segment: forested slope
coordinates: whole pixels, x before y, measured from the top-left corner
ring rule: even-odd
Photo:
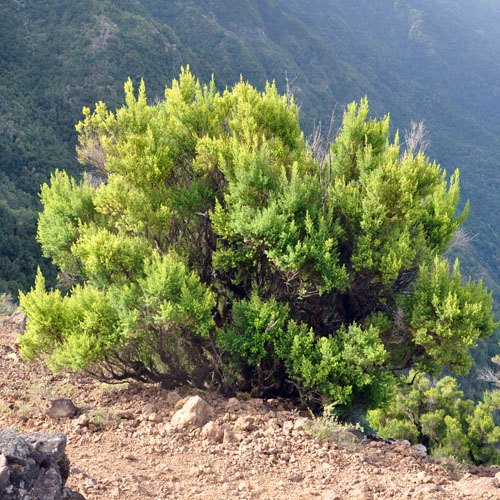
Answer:
[[[393,125],[401,130],[409,126],[410,120],[425,120],[433,143],[428,153],[451,172],[456,166],[461,169],[462,200],[471,199],[471,214],[465,228],[474,238],[470,246],[459,251],[466,271],[494,286],[500,283],[496,214],[500,206],[497,195],[500,145],[499,100],[500,62],[496,56],[500,47],[500,2],[491,0],[471,3],[464,0],[426,1],[407,0],[385,1],[312,0],[306,3],[297,0],[181,1],[146,0],[121,2],[86,0],[71,2],[66,0],[24,1],[7,0],[0,5],[0,193],[0,288],[15,293],[18,287],[28,289],[41,258],[34,237],[39,186],[56,167],[79,173],[74,151],[76,137],[73,125],[80,119],[82,105],[91,106],[100,98],[112,106],[121,103],[123,82],[130,76],[135,82],[144,77],[150,99],[161,98],[165,83],[178,74],[181,65],[189,64],[194,73],[206,81],[213,75],[219,88],[230,85],[242,76],[261,89],[267,79],[276,79],[279,89],[284,91],[286,73],[293,83],[295,94],[301,105],[302,126],[309,134],[314,120],[322,120],[324,130],[335,105],[339,120],[345,104],[368,94],[373,114],[391,113]]]

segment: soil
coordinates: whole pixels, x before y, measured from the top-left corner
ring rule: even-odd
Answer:
[[[63,432],[68,437],[67,454],[71,462],[71,470],[67,485],[91,500],[195,499],[328,500],[407,500],[459,499],[482,500],[500,499],[500,483],[495,477],[500,467],[471,467],[451,462],[439,464],[426,457],[416,457],[406,442],[389,444],[360,438],[355,432],[317,425],[316,436],[310,430],[312,423],[281,401],[256,399],[243,395],[239,398],[225,399],[220,394],[182,389],[169,393],[158,386],[134,383],[110,385],[67,373],[55,376],[42,364],[27,364],[20,358],[16,341],[22,326],[5,316],[0,322],[0,428],[12,427],[24,432]],[[169,424],[173,415],[182,404],[176,400],[197,394],[209,404],[213,433],[208,435],[200,429],[176,430]],[[69,397],[80,411],[72,418],[52,418],[45,413],[53,400]]]

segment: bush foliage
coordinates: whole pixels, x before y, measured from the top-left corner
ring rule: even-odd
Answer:
[[[435,384],[423,374],[411,373],[406,381],[410,382],[394,399],[388,408],[368,411],[368,422],[383,438],[406,439],[414,443],[424,443],[435,457],[452,456],[460,461],[478,464],[490,464],[500,459],[500,454],[494,445],[500,440],[500,427],[495,425],[494,414],[500,407],[500,391],[484,392],[483,400],[476,405],[474,401],[463,399],[464,393],[458,389],[456,380],[448,376],[441,379]]]
[[[69,290],[47,290],[40,272],[34,289],[19,299],[28,317],[27,331],[21,340],[22,354],[29,359],[43,355],[52,368],[85,369],[102,378],[136,378],[163,382],[167,386],[188,382],[198,386],[211,383],[230,389],[278,393],[290,392],[349,406],[353,401],[370,406],[388,398],[395,371],[414,366],[434,374],[443,365],[462,373],[470,366],[469,348],[492,332],[491,297],[481,284],[463,283],[457,262],[452,270],[442,257],[467,212],[455,215],[460,193],[458,171],[447,182],[444,170],[421,154],[401,150],[397,135],[393,143],[389,138],[389,118],[370,120],[367,100],[351,104],[345,112],[342,128],[322,161],[317,160],[299,128],[298,108],[269,83],[262,93],[243,81],[219,94],[214,84],[202,85],[184,69],[160,103],[148,105],[143,82],[135,95],[131,80],[125,84],[126,105],[112,114],[101,101],[93,112],[84,108],[84,120],[78,124],[80,161],[94,168],[81,183],[71,179],[63,172],[56,172],[42,190],[38,237],[44,253],[60,268],[60,280]]]

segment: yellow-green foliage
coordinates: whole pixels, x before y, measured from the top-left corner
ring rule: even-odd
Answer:
[[[298,109],[269,84],[262,93],[243,81],[219,94],[213,82],[203,86],[185,69],[157,105],[148,104],[142,81],[136,96],[130,80],[125,85],[125,105],[113,114],[100,102],[93,111],[84,108],[84,120],[78,124],[80,162],[91,164],[93,171],[79,184],[60,171],[43,188],[38,237],[45,255],[50,256],[71,288],[66,292],[46,291],[41,273],[33,290],[20,298],[28,317],[27,330],[21,341],[23,355],[31,359],[44,354],[52,368],[86,369],[102,377],[160,380],[167,384],[189,383],[199,386],[212,382],[247,391],[290,391],[348,406],[354,401],[371,407],[390,396],[394,370],[417,366],[432,371],[443,365],[462,371],[469,367],[468,348],[492,331],[491,298],[481,285],[462,285],[457,266],[451,273],[441,255],[445,251],[466,214],[456,215],[459,194],[458,171],[447,182],[444,170],[421,154],[401,153],[398,139],[389,140],[389,118],[370,120],[367,100],[348,106],[341,129],[321,164],[315,159],[299,127]]]
[[[500,392],[485,393],[482,401],[476,404],[471,400],[464,400],[462,391],[458,390],[456,379],[445,377],[434,384],[425,375],[412,372],[406,380],[407,384],[394,398],[387,408],[368,411],[368,420],[371,426],[384,438],[407,439],[414,443],[421,442],[429,448],[432,455],[439,457],[450,456],[462,462],[469,462],[479,464],[490,464],[497,461],[500,457],[495,445],[500,439],[500,427],[496,426],[494,420],[494,413],[500,409]]]

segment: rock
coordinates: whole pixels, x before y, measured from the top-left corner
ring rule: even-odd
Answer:
[[[7,461],[6,457],[2,454],[1,456],[0,454],[0,492],[5,490],[9,484],[10,472],[7,466]]]
[[[174,406],[174,410],[178,410],[182,408],[186,402],[190,399],[190,396],[187,396],[187,397],[180,399],[176,402]]]
[[[259,409],[263,407],[263,400],[259,398],[251,398],[249,402],[252,407]]]
[[[162,418],[161,417],[158,413],[154,412],[150,414],[149,414],[147,418],[148,421],[151,422],[156,423],[161,422]]]
[[[416,500],[432,500],[436,499],[437,500],[441,498],[440,494],[444,489],[438,485],[433,484],[431,485],[426,485],[416,490],[413,497]]]
[[[495,484],[499,489],[500,487],[500,472],[497,472],[495,475],[494,479],[495,483]]]
[[[418,445],[411,446],[410,450],[411,450],[412,455],[417,458],[426,458],[428,457],[427,453],[427,449],[425,446],[421,444],[416,444]]]
[[[296,431],[300,431],[305,429],[306,428],[307,428],[309,422],[308,419],[304,418],[300,418],[295,421],[293,429]]]
[[[11,352],[6,355],[6,359],[8,359],[16,363],[19,362],[19,357],[15,352]]]
[[[69,461],[65,453],[66,441],[66,436],[60,433],[48,434],[37,433],[25,435],[14,429],[1,429],[0,434],[0,498],[12,500],[30,499],[45,500],[85,500],[81,495],[63,487],[69,475]]]
[[[79,427],[86,427],[88,426],[90,422],[90,418],[88,414],[87,413],[83,413],[74,421],[76,426]]]
[[[201,435],[206,438],[214,442],[218,443],[222,442],[224,436],[224,432],[217,424],[211,421],[204,425],[201,431]]]
[[[120,410],[122,411],[118,411],[116,415],[118,419],[127,420],[133,420],[134,418],[134,414],[130,411],[124,410]]]
[[[245,481],[243,481],[238,484],[238,491],[244,491],[249,489],[249,483]]]
[[[405,448],[409,448],[411,447],[411,443],[407,440],[397,440],[395,444],[401,446]]]
[[[149,403],[148,403],[144,405],[142,409],[142,413],[145,415],[149,415],[153,413],[157,413],[158,412],[158,408],[155,404]]]
[[[229,429],[224,429],[223,439],[223,443],[225,444],[236,443],[240,441],[241,441],[241,436],[233,432]]]
[[[170,405],[174,405],[179,401],[182,399],[182,398],[177,391],[173,390],[174,391],[169,391],[166,396],[166,400]]]
[[[240,409],[240,402],[238,399],[233,397],[228,400],[226,406],[227,411],[235,411]]]
[[[250,431],[255,429],[255,425],[254,424],[255,420],[253,417],[247,416],[241,416],[236,420],[235,425],[234,423],[236,429],[246,431]]]
[[[425,484],[432,483],[434,480],[432,476],[427,474],[425,471],[420,471],[417,475],[417,479],[421,484]]]
[[[3,429],[0,433],[0,452],[5,458],[7,462],[14,463],[21,465],[26,465],[27,461],[31,454],[32,450],[28,443],[23,439],[18,438],[20,434],[17,430],[11,429]]]
[[[67,487],[63,487],[62,497],[61,500],[85,500],[85,498],[80,493],[73,491]]]
[[[24,331],[26,324],[26,316],[20,311],[16,311],[10,315],[7,322],[10,325],[12,325]]]
[[[62,398],[51,401],[51,407],[45,413],[52,418],[58,419],[61,418],[71,418],[75,416],[78,410],[71,400],[66,398]]]
[[[201,427],[208,421],[210,412],[210,407],[203,399],[198,396],[193,396],[188,398],[180,410],[179,410],[172,416],[171,423],[172,427],[178,429],[197,427]]]
[[[328,490],[321,496],[322,500],[343,500],[341,495],[335,490]]]

